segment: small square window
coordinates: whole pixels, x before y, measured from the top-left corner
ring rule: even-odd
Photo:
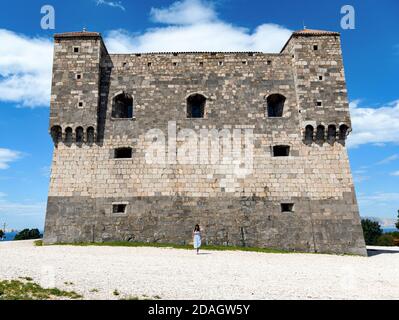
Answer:
[[[151,61],[150,63],[149,61],[147,65],[149,66],[147,67],[149,67],[153,66],[152,65]]]
[[[75,53],[79,53],[80,49],[79,47],[73,47],[73,52]]]
[[[78,102],[78,107],[81,108],[82,108],[84,104],[82,103],[84,102]]]
[[[218,64],[219,66],[223,66],[224,62],[223,64],[223,61],[219,61]]]
[[[117,159],[128,159],[132,158],[132,148],[118,148],[114,150],[114,158]]]
[[[173,62],[173,66],[177,66],[179,64],[177,62]]]
[[[202,66],[205,64],[203,62],[199,62],[199,66],[203,67]]]
[[[318,46],[319,45],[313,45],[313,50],[316,51],[319,49]]]
[[[316,104],[316,106],[321,107],[322,105],[322,101],[317,101]]]
[[[320,75],[319,78],[320,82],[321,81],[323,80],[323,76]]]
[[[77,80],[79,80],[83,77],[82,76],[81,74],[77,74],[76,77]]]
[[[127,204],[113,204],[113,213],[116,214],[125,214],[126,212]]]
[[[243,60],[242,63],[243,65],[247,65],[247,61],[245,60]]]
[[[289,146],[285,146],[282,145],[278,146],[273,146],[273,157],[288,157],[290,153],[290,148]]]
[[[267,60],[267,65],[271,65],[272,63],[272,61],[271,60]]]
[[[293,212],[294,210],[294,204],[292,203],[281,203],[281,212]]]

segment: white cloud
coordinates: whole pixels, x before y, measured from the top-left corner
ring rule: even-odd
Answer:
[[[392,172],[391,175],[394,176],[398,176],[399,178],[399,171],[394,171],[396,172]]]
[[[44,215],[46,208],[46,203],[39,202],[35,203],[23,203],[11,202],[7,200],[3,199],[0,199],[0,214],[5,214],[11,217],[15,215],[24,216],[40,216]]]
[[[387,228],[394,227],[397,220],[393,218],[385,218],[377,217],[367,216],[362,218],[367,219],[368,219],[379,223],[381,227]]]
[[[22,155],[20,152],[11,150],[9,149],[0,148],[0,170],[2,169],[6,169],[9,167],[9,163],[15,161],[19,159]]]
[[[49,103],[51,87],[52,48],[53,46],[50,40],[42,38],[31,38],[0,28],[0,101],[19,103],[23,106],[33,107],[38,106],[47,106]]]
[[[399,154],[395,154],[393,155],[388,157],[376,163],[378,165],[388,164],[389,163],[398,159],[399,159]]]
[[[100,0],[96,0],[97,6],[102,5],[110,6],[111,7],[118,8],[124,11],[125,11],[125,7],[122,5],[121,1],[110,1]]]
[[[252,30],[230,24],[219,19],[212,3],[198,0],[187,0],[176,2],[165,8],[151,8],[151,21],[167,24],[165,26],[148,29],[141,33],[130,33],[124,30],[111,30],[105,38],[109,52],[114,53],[168,51],[247,51],[279,52],[284,44],[291,34],[291,30],[275,24],[263,24]],[[53,45],[50,39],[30,37],[0,28],[0,101],[11,102],[27,107],[48,106],[50,101]],[[99,0],[97,4],[124,8],[119,1],[109,1]]]
[[[45,166],[41,168],[40,167],[40,171],[41,175],[47,178],[49,178],[51,174],[51,166]]]
[[[353,131],[350,135],[348,141],[348,147],[356,147],[363,144],[378,144],[380,145],[386,143],[399,143],[399,100],[377,108],[365,107],[359,107],[360,101],[356,100],[350,103],[350,110],[351,114]]]
[[[353,174],[353,178],[355,183],[362,183],[362,182],[370,180],[370,176],[363,175],[359,173],[354,172]]]
[[[391,193],[383,192],[379,192],[369,195],[364,195],[364,194],[359,196],[358,200],[364,204],[384,204],[384,205],[394,201],[399,201],[399,193],[395,192],[389,192]]]
[[[174,3],[170,6],[166,8],[151,8],[150,14],[154,22],[164,23],[174,25],[187,25],[210,22],[217,20],[217,15],[215,11],[212,3],[198,0],[187,0],[185,1],[178,1]]]
[[[169,7],[160,9],[151,8],[151,16],[153,21],[167,24],[166,26],[148,29],[142,33],[130,33],[125,30],[113,30],[108,33],[105,39],[109,52],[116,53],[141,52],[192,51],[258,51],[274,53],[280,51],[293,31],[275,24],[263,24],[252,30],[233,25],[218,19],[213,6],[207,2],[196,0],[177,1]]]

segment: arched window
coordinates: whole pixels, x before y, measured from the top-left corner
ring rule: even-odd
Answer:
[[[268,117],[282,117],[283,115],[284,104],[286,99],[283,95],[279,94],[273,94],[267,97],[267,109]]]
[[[112,116],[114,118],[132,118],[133,116],[133,98],[129,95],[123,92],[115,97],[114,97],[113,101]]]
[[[340,126],[339,133],[339,139],[342,140],[346,140],[346,138],[348,134],[349,127],[346,125],[344,124]]]
[[[51,136],[53,140],[54,144],[56,144],[57,145],[60,141],[61,143],[62,137],[62,128],[59,126],[53,126],[51,129]]]
[[[325,127],[323,125],[319,125],[317,128],[316,135],[316,140],[319,141],[324,141],[325,137]]]
[[[75,131],[76,137],[76,143],[83,143],[84,141],[84,131],[82,127],[77,127]]]
[[[192,94],[194,95],[190,95],[187,99],[187,118],[204,118],[206,99],[203,95],[199,94]]]
[[[329,125],[328,128],[328,132],[327,139],[329,143],[334,143],[334,142],[336,138],[336,126],[334,125]]]
[[[305,140],[307,143],[311,143],[313,142],[314,130],[313,126],[311,125],[307,125],[305,129]]]
[[[70,144],[73,142],[73,132],[72,128],[68,127],[65,130],[65,143]]]
[[[94,143],[94,138],[95,132],[93,127],[88,127],[87,131],[87,135],[86,140],[87,138],[87,143],[92,144],[90,143]]]
[[[313,126],[309,125],[307,125],[305,129],[305,142],[308,143],[312,143],[313,141],[314,130]]]

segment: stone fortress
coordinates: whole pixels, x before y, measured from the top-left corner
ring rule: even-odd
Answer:
[[[191,241],[193,226],[198,223],[203,229],[203,242],[211,244],[273,248],[311,252],[349,253],[367,255],[345,143],[351,127],[339,33],[306,29],[294,32],[279,54],[255,52],[197,52],[109,54],[99,33],[86,31],[55,34],[55,43],[50,118],[50,133],[55,143],[47,208],[44,239],[46,243],[121,241],[154,242],[187,244]],[[149,144],[146,133],[154,127],[170,135],[185,127],[198,132],[202,129],[252,129],[253,157],[252,171],[245,176],[235,175],[236,167],[229,164],[196,161],[198,154],[191,154],[192,162],[166,164],[146,161],[145,153]],[[244,151],[249,142],[243,139],[232,144]],[[167,146],[165,150],[168,158],[175,156],[176,150]]]

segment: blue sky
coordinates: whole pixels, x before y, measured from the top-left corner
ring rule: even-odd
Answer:
[[[399,206],[399,93],[398,87],[399,55],[399,4],[398,0],[326,1],[278,1],[218,0],[212,1],[186,0],[181,2],[171,1],[136,1],[130,0],[112,1],[84,0],[62,1],[13,0],[3,2],[0,14],[0,223],[6,222],[9,228],[38,227],[43,229],[52,151],[52,144],[47,131],[48,126],[51,65],[52,35],[56,32],[76,31],[86,27],[89,31],[101,31],[111,52],[141,51],[194,50],[200,47],[209,50],[253,50],[270,52],[279,50],[292,30],[302,29],[303,23],[310,29],[332,30],[341,32],[346,75],[354,130],[350,138],[349,153],[361,215],[395,219]],[[40,26],[40,9],[47,3],[55,8],[55,30],[42,30]],[[354,5],[356,17],[354,30],[344,30],[340,28],[341,7],[346,4]]]

